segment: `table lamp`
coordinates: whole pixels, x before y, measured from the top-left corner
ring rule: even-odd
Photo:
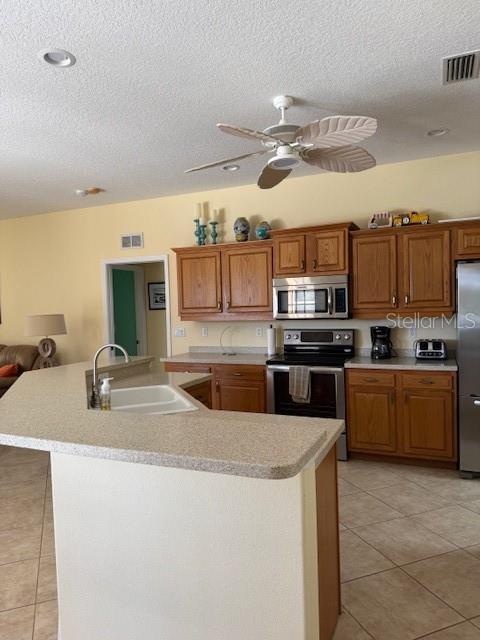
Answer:
[[[31,315],[26,317],[25,326],[25,336],[46,336],[39,341],[38,350],[41,357],[50,360],[56,354],[56,344],[54,340],[48,336],[55,335],[67,334],[66,328],[65,319],[63,314],[46,314],[42,315]]]

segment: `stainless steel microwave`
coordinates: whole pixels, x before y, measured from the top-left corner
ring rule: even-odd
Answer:
[[[348,276],[344,275],[324,276],[273,279],[273,316],[278,319],[313,319],[348,318],[349,309],[348,302]]]

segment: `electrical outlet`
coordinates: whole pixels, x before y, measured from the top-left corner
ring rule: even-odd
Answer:
[[[263,335],[263,328],[261,327],[256,327],[256,336],[258,337],[262,337]]]
[[[186,337],[186,332],[185,328],[181,327],[182,328],[176,328],[174,334],[175,337]]]
[[[208,337],[208,327],[202,327],[201,330],[201,336],[204,337]]]

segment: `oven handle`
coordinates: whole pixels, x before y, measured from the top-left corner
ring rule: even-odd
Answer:
[[[313,367],[307,366],[310,372],[316,373],[320,372],[331,373],[338,373],[344,371],[344,368],[342,367],[313,366]],[[267,365],[267,369],[270,371],[279,371],[284,372],[289,371],[291,366],[306,366],[308,365]]]

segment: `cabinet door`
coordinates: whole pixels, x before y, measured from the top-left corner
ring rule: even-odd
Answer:
[[[480,225],[479,223],[470,226],[457,228],[455,232],[455,257],[459,259],[480,258]]]
[[[403,453],[420,458],[454,459],[454,430],[453,395],[451,391],[413,389],[411,390],[403,390],[401,421],[403,440]]]
[[[450,233],[448,229],[432,230],[427,229],[410,233],[406,231],[401,235],[400,240],[402,244],[402,282],[401,303],[404,310],[426,309],[424,310],[450,309],[452,304],[451,291],[452,267],[450,253]]]
[[[230,313],[253,312],[272,312],[272,246],[228,249],[222,253],[223,274],[224,310]]]
[[[177,253],[179,315],[190,315],[206,313],[222,313],[221,266],[220,251],[208,251],[204,252],[195,252]]]
[[[274,259],[274,272],[275,276],[301,274],[305,273],[305,234],[296,234],[294,235],[281,235],[274,237],[273,243]]]
[[[395,392],[394,388],[388,388],[350,385],[348,389],[347,431],[349,450],[376,452],[395,453],[397,449],[396,432]]]
[[[306,271],[315,274],[333,274],[346,273],[348,269],[346,250],[348,237],[348,231],[344,229],[338,229],[336,230],[326,230],[313,233],[306,236],[306,254],[307,258]]]
[[[222,379],[215,379],[215,388],[213,402],[213,408],[218,410],[251,412],[262,413],[266,412],[266,389],[265,382],[257,380],[238,380],[226,378]]]
[[[353,263],[352,267],[353,279],[353,311],[373,311],[378,310],[388,313],[397,308],[398,301],[397,284],[397,260],[396,239],[394,235],[385,235],[379,236],[367,236],[353,237],[352,248]]]

